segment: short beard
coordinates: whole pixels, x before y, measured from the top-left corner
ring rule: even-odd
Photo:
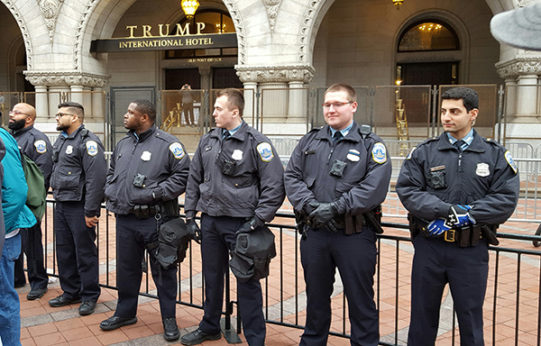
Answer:
[[[59,124],[59,126],[58,124],[56,128],[57,130],[58,131],[65,131],[71,127],[68,125],[63,125]]]
[[[17,131],[25,127],[26,119],[21,119],[19,120],[18,120],[11,122],[8,123],[8,128],[13,131]]]

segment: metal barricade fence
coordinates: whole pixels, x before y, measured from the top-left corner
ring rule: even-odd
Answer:
[[[528,230],[529,223],[510,221],[500,228],[500,247],[490,247],[490,268],[485,306],[485,339],[487,344],[539,344],[541,333],[541,251],[531,248],[531,242],[541,239]],[[379,311],[381,340],[381,345],[402,345],[406,343],[410,306],[410,276],[413,248],[403,219],[385,215],[383,225],[386,231],[377,240],[378,254],[375,284],[376,303]],[[269,226],[276,236],[277,257],[271,262],[270,276],[262,281],[264,308],[266,322],[295,328],[303,328],[305,315],[306,297],[300,262],[299,236],[295,229],[294,218],[289,212],[280,212]],[[178,282],[179,304],[202,309],[204,301],[204,281],[202,276],[200,247],[193,242],[186,258],[179,266]],[[114,216],[103,209],[97,231],[98,252],[100,263],[100,283],[102,287],[116,289],[116,262]],[[350,332],[347,314],[347,303],[339,275],[337,274],[332,298],[333,318],[330,334],[347,338]],[[446,291],[442,305],[437,343],[444,342],[455,345],[458,335],[451,295]],[[51,275],[57,276],[53,226],[55,202],[51,198],[44,221],[46,250],[45,264]],[[222,312],[227,320],[236,314],[233,307],[236,301],[236,282],[233,275],[229,275],[231,285],[228,291],[231,295],[226,301],[226,310]],[[149,274],[143,273],[142,296],[157,298],[157,293]],[[386,200],[384,210],[388,208]]]

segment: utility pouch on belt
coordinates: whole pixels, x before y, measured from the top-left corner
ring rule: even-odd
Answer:
[[[156,242],[146,245],[150,252],[165,270],[174,265],[183,261],[185,257],[189,242],[191,238],[183,218],[176,217],[158,226],[158,243],[155,247]],[[150,248],[154,245],[153,249]]]
[[[410,235],[411,239],[414,239],[420,232],[422,228],[417,219],[412,214],[408,213],[408,218]]]
[[[246,282],[253,279],[256,280],[269,276],[269,268],[271,259],[276,256],[275,244],[274,239],[274,235],[267,226],[261,226],[248,233],[241,233],[237,235],[235,247],[231,254],[231,259],[229,263],[231,270],[239,282]]]
[[[347,215],[344,217],[345,221],[345,226],[344,233],[347,235],[351,235],[355,233],[360,233],[364,224],[365,217],[361,214],[362,215]]]
[[[483,237],[485,237],[490,245],[499,245],[499,240],[497,239],[496,232],[499,225],[481,225],[481,227],[480,227]]]

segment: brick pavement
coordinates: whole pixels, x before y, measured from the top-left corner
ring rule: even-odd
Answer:
[[[49,285],[49,292],[41,299],[34,301],[25,301],[29,286],[18,289],[21,302],[22,330],[22,345],[165,345],[157,299],[140,297],[137,323],[112,332],[104,332],[99,329],[99,322],[112,315],[116,304],[116,291],[112,289],[102,289],[96,312],[89,316],[78,316],[77,305],[60,308],[50,308],[47,301],[62,292],[57,282]],[[522,255],[519,267],[518,256],[514,254],[492,252],[490,258],[490,270],[485,309],[485,343],[492,344],[492,325],[497,326],[494,338],[496,345],[515,344],[514,335],[518,333],[520,345],[538,345],[537,322],[539,302],[540,256]],[[382,240],[380,247],[381,254],[376,281],[380,288],[377,301],[380,311],[380,331],[384,342],[395,343],[394,329],[397,325],[397,342],[401,345],[405,344],[409,322],[410,284],[410,273],[413,248],[409,242],[397,242],[393,240]],[[271,263],[271,277],[266,281],[262,281],[264,293],[268,292],[268,319],[303,325],[305,317],[305,303],[304,284],[298,249],[298,238],[294,232],[286,229],[281,232],[275,229],[278,257]],[[190,251],[191,255],[180,267],[180,296],[182,301],[201,305],[202,297],[202,284],[199,246],[194,246]],[[100,233],[98,241],[100,248],[100,282],[111,286],[115,284],[115,258],[114,217],[104,215],[101,220]],[[447,290],[442,305],[438,345],[452,345],[453,336],[458,346],[458,329],[452,329],[452,299]],[[267,327],[267,345],[297,345],[302,329],[279,326],[269,323]],[[333,311],[332,331],[349,333],[349,322],[344,323],[344,299],[339,275],[337,275],[332,301]],[[202,309],[177,305],[177,319],[182,335],[194,329],[202,317]],[[523,234],[533,234],[538,224],[519,222],[509,222],[501,227],[500,232]],[[47,228],[47,267],[53,268],[52,224],[50,221]],[[500,247],[510,247],[535,250],[530,243],[513,240],[502,240]],[[497,314],[493,323],[494,281],[496,266],[498,270]],[[153,282],[144,275],[141,290],[153,294]],[[349,340],[331,335],[329,345],[349,345]],[[389,194],[384,211],[386,215],[393,214],[393,195]],[[387,229],[385,235],[409,236],[405,230]],[[386,217],[385,222],[405,223],[405,219]],[[224,338],[218,341],[206,342],[205,345],[226,345]],[[532,205],[521,206],[518,211],[528,213]],[[279,224],[292,224],[290,219],[278,219]],[[518,323],[515,305],[519,299]],[[109,223],[109,234],[106,233],[105,223]],[[235,285],[233,281],[231,289],[235,293]],[[517,292],[517,280],[521,281]],[[49,220],[53,220],[49,209]],[[298,273],[298,281],[293,280]]]

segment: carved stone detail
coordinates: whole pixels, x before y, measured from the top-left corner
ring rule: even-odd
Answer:
[[[100,88],[104,87],[110,77],[102,75],[74,71],[64,72],[66,71],[50,72],[42,72],[24,71],[25,76],[28,81],[35,86],[41,86],[56,87],[60,86],[65,87],[76,85],[86,87],[95,87]]]
[[[282,0],[263,0],[264,6],[266,7],[267,15],[269,21],[270,31],[273,33],[276,22],[276,20],[281,3]]]
[[[17,7],[15,7],[13,1],[9,0],[3,0],[4,4],[10,11],[17,22],[22,34],[23,39],[26,51],[27,61],[27,68],[31,70],[32,66],[33,52],[30,37],[27,26],[19,12]]]
[[[323,0],[310,0],[309,3],[308,8],[305,13],[301,27],[300,34],[299,55],[300,61],[307,62],[307,57],[306,53],[309,51],[310,47],[309,47],[311,31],[317,10],[320,7]]]
[[[73,69],[77,71],[81,71],[80,61],[81,49],[83,45],[84,31],[90,17],[99,1],[100,0],[90,0],[85,7],[77,26],[75,36],[75,43],[73,51]]]
[[[242,66],[236,65],[237,74],[242,82],[256,82],[260,83],[273,82],[284,82],[299,81],[304,83],[308,83],[313,78],[315,70],[311,65],[296,65],[274,66]]]
[[[237,36],[238,48],[238,60],[241,65],[245,63],[246,59],[246,38],[243,25],[243,20],[239,9],[237,4],[239,0],[223,0],[224,4],[225,4],[234,23]]]
[[[54,34],[57,18],[64,0],[38,0],[38,5],[41,12],[45,20],[46,25],[49,35],[50,41],[53,42]]]
[[[516,77],[520,75],[541,75],[541,57],[530,57],[528,58],[517,58],[504,62],[498,62],[495,66],[499,75],[502,79],[506,79],[512,77]]]

